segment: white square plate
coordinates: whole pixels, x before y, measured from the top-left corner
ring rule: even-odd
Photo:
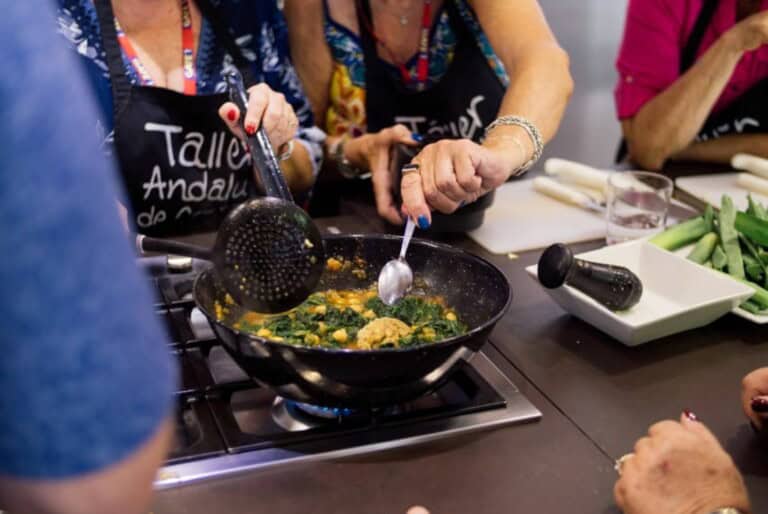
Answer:
[[[544,289],[566,311],[605,332],[628,346],[635,346],[663,337],[709,324],[732,310],[753,294],[752,289],[717,272],[696,264],[678,255],[664,251],[646,241],[640,240],[607,247],[578,255],[583,260],[623,266],[634,272],[641,280],[644,290],[640,302],[631,309],[621,312],[613,312],[578,290],[567,285],[556,289]],[[525,269],[538,282],[537,265]]]

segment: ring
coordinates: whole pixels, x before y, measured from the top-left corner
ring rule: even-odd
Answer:
[[[618,475],[622,477],[622,472],[624,464],[636,455],[633,453],[629,453],[622,456],[615,461],[614,468]]]
[[[404,165],[401,170],[402,177],[410,173],[419,173],[420,169],[420,165],[417,163],[411,163]]]

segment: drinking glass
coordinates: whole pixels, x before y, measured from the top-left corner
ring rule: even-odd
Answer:
[[[656,173],[637,171],[611,173],[608,180],[607,197],[607,223],[606,240],[609,245],[650,236],[660,232],[665,229],[669,206],[673,190],[673,182],[668,177]]]

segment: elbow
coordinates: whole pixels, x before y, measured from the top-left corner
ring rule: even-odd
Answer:
[[[637,138],[634,139],[627,137],[630,161],[645,170],[654,171],[658,171],[662,169],[670,154],[663,149],[661,144],[655,142],[649,139]]]

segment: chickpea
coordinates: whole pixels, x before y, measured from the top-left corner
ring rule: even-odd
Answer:
[[[304,342],[309,345],[316,345],[320,343],[320,339],[318,335],[314,334],[306,334],[304,338]]]
[[[452,312],[449,312],[445,314],[445,319],[446,319],[450,321],[456,321],[457,319],[456,314]]]
[[[322,335],[326,334],[328,329],[326,323],[321,321],[321,322],[318,323],[318,332]]]
[[[370,309],[368,310],[367,310],[362,314],[364,318],[368,319],[372,319],[376,317],[376,313],[372,310]]]
[[[266,338],[271,337],[272,333],[269,329],[265,328],[260,328],[256,333],[257,336]]]
[[[348,335],[345,329],[340,329],[336,331],[332,334],[332,338],[336,341],[340,343],[345,343],[348,339]]]
[[[327,313],[327,306],[325,305],[318,305],[312,308],[312,312],[315,314],[324,315]]]
[[[341,270],[343,263],[339,260],[335,258],[332,257],[327,260],[326,265],[327,269],[330,271],[335,272]]]

